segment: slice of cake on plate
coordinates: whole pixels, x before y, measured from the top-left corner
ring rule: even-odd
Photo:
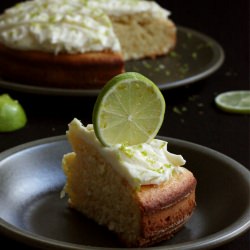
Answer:
[[[151,138],[156,131],[147,123],[151,119],[152,107],[144,105],[133,105],[133,100],[138,104],[139,93],[144,92],[145,103],[152,101],[160,110],[159,116],[153,112],[153,117],[161,123],[165,108],[160,93],[156,94],[159,90],[149,82],[136,73],[125,73],[106,84],[105,88],[100,94],[96,103],[98,107],[94,109],[94,126],[90,124],[85,126],[76,118],[70,123],[67,133],[67,137],[74,151],[63,156],[62,164],[67,180],[63,192],[69,196],[69,205],[101,225],[105,225],[109,230],[114,231],[125,245],[131,247],[139,247],[148,246],[172,237],[189,219],[196,205],[195,198],[196,179],[190,171],[183,167],[185,161],[181,155],[176,155],[167,151],[167,141]],[[140,131],[148,132],[145,142],[136,143],[135,136],[140,140],[143,136]],[[138,131],[132,129],[134,125],[138,127]],[[157,121],[153,126],[158,129]],[[147,115],[140,112],[142,109]],[[105,116],[106,113],[113,117]],[[121,106],[122,112],[118,111]],[[102,129],[107,131],[102,133]],[[147,96],[144,91],[148,92]]]
[[[195,204],[195,191],[196,181],[192,173],[183,167],[181,167],[185,162],[181,156],[171,154],[167,150],[167,143],[163,141],[155,139],[149,143],[126,147],[121,145],[113,148],[104,147],[98,140],[91,125],[86,127],[81,124],[79,120],[75,119],[70,123],[67,135],[74,152],[65,155],[63,161],[63,168],[67,178],[67,182],[64,191],[69,195],[69,205],[81,212],[98,223],[107,226],[109,230],[116,232],[121,240],[126,246],[147,246],[172,237],[186,222],[190,217],[193,211]]]

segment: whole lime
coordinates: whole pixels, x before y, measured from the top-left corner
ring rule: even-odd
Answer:
[[[27,119],[26,114],[24,110],[17,100],[13,100],[8,94],[4,94],[0,95],[0,132],[9,132],[17,130],[25,126]]]

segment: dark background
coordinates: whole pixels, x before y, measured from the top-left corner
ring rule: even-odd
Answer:
[[[167,107],[164,123],[159,133],[161,135],[187,140],[209,147],[225,154],[239,162],[249,169],[250,145],[250,130],[249,115],[240,115],[221,112],[214,104],[214,97],[219,93],[229,90],[236,90],[249,89],[250,85],[249,70],[249,33],[250,29],[249,12],[249,0],[232,1],[224,0],[212,0],[194,1],[169,0],[158,2],[172,12],[171,18],[179,25],[199,31],[213,38],[220,43],[225,52],[225,61],[221,68],[212,75],[189,86],[163,91]],[[18,131],[10,133],[0,133],[0,152],[17,145],[30,141],[41,138],[64,134],[67,128],[67,124],[75,117],[79,118],[84,124],[91,123],[91,113],[96,97],[59,97],[32,95],[8,90],[0,89],[0,93],[8,93],[22,104],[27,113],[28,121],[26,127]],[[218,248],[219,250],[250,249],[250,236],[249,231],[231,242]],[[18,1],[0,0],[0,11]],[[185,106],[186,111],[178,114],[172,110],[176,107],[181,109]],[[0,237],[1,243],[6,242],[17,249],[16,244]]]

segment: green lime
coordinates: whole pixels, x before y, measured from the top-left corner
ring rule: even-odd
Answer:
[[[0,132],[10,132],[21,128],[26,125],[27,120],[26,115],[22,107],[18,102],[19,101],[14,100],[7,94],[3,94],[1,95],[0,96]]]
[[[116,76],[109,81],[104,87],[98,97],[93,110],[93,124],[96,135],[102,144],[109,146],[116,144],[135,145],[141,143],[147,142],[154,138],[158,132],[163,122],[165,110],[165,101],[158,87],[150,80],[139,73],[131,72],[127,72]]]
[[[238,91],[230,91],[219,94],[215,99],[215,102],[218,107],[224,111],[228,112],[245,114],[249,114],[250,112],[250,91],[248,90],[240,90]]]

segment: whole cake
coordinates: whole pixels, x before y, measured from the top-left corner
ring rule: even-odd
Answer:
[[[196,180],[191,172],[182,166],[186,163],[182,156],[170,153],[167,149],[167,142],[161,140],[155,139],[149,142],[131,146],[119,145],[112,147],[104,147],[97,139],[92,125],[83,126],[79,120],[75,119],[69,124],[69,129],[67,133],[68,139],[72,146],[73,152],[65,155],[63,159],[63,168],[67,177],[67,181],[64,190],[69,196],[69,205],[91,218],[100,224],[106,226],[112,231],[116,232],[121,241],[127,246],[132,247],[137,247],[148,246],[172,237],[187,221],[190,217],[195,207],[195,194]]]
[[[124,61],[166,54],[176,45],[176,28],[173,22],[168,19],[169,13],[154,2],[148,1],[128,0],[33,0],[20,3],[5,11],[0,17],[0,75],[5,79],[28,84],[61,88],[94,88],[103,86],[112,77],[124,71]]]

